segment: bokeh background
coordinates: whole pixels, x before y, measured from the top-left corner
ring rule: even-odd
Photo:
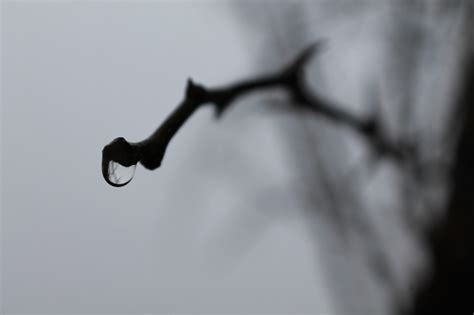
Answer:
[[[325,38],[326,47],[309,65],[306,76],[311,88],[347,111],[364,118],[377,110],[386,133],[394,139],[417,139],[422,160],[438,162],[446,159],[446,131],[465,41],[465,10],[462,1],[2,1],[1,45],[2,74],[1,200],[2,222],[2,301],[4,313],[258,313],[385,314],[409,302],[428,257],[413,222],[426,222],[441,206],[446,195],[445,168],[438,165],[429,182],[419,183],[410,176],[411,169],[375,155],[363,138],[344,127],[321,117],[293,109],[283,92],[264,92],[240,99],[217,121],[210,106],[198,110],[171,142],[161,168],[151,172],[138,165],[134,180],[127,186],[119,189],[107,186],[100,172],[102,146],[118,136],[137,142],[148,136],[181,101],[188,76],[207,86],[217,86],[277,69],[310,43]]]

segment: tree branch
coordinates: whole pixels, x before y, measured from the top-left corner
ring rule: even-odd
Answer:
[[[179,105],[157,129],[153,134],[141,142],[131,143],[121,137],[114,140],[103,148],[102,165],[102,173],[106,182],[115,187],[125,186],[130,180],[124,183],[118,183],[111,181],[109,163],[115,162],[127,167],[135,165],[139,162],[147,169],[154,170],[160,166],[167,147],[172,138],[192,114],[202,105],[210,103],[215,106],[216,116],[220,117],[225,110],[239,97],[254,91],[275,88],[281,88],[288,92],[295,105],[312,111],[342,125],[346,126],[364,136],[378,153],[400,160],[404,159],[409,151],[408,146],[401,143],[394,143],[382,135],[376,117],[364,120],[340,109],[330,102],[314,95],[310,92],[304,81],[304,67],[315,53],[321,48],[323,42],[316,42],[305,49],[296,57],[294,61],[277,72],[264,76],[239,82],[225,87],[215,88],[207,88],[188,79],[184,100]]]

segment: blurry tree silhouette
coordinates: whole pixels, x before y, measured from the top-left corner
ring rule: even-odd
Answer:
[[[345,58],[364,59],[364,52],[357,54],[358,44],[371,45],[380,50],[381,59],[373,59],[371,67],[381,69],[375,77],[365,76],[357,79],[367,84],[359,84],[365,94],[365,112],[377,113],[377,122],[388,136],[394,139],[409,139],[415,142],[413,160],[395,165],[369,150],[361,159],[349,158],[355,152],[341,144],[355,141],[346,131],[317,119],[305,117],[284,127],[288,148],[296,172],[300,174],[300,190],[307,206],[309,222],[319,251],[328,254],[323,262],[336,309],[345,314],[359,314],[376,313],[431,314],[437,311],[470,313],[474,311],[472,295],[474,256],[474,200],[472,196],[474,150],[474,112],[472,108],[474,98],[473,5],[471,1],[400,1],[386,3],[334,1],[298,2],[264,2],[239,7],[246,19],[254,22],[253,27],[265,35],[262,63],[269,60],[273,63],[314,37],[327,38],[331,50],[336,50],[334,59],[342,62],[342,67],[351,65]],[[345,76],[345,69],[325,65],[321,62],[312,66],[313,89],[319,93],[342,99],[348,107],[356,108],[354,94],[345,90],[347,81],[327,78]],[[381,205],[370,201],[386,198],[388,190],[394,194],[389,207],[392,211],[381,214]],[[375,72],[369,68],[365,68],[364,72]],[[366,188],[375,185],[381,189]],[[347,50],[337,52],[342,46]]]

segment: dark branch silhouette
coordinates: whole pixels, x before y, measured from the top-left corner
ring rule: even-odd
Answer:
[[[269,75],[243,81],[225,87],[215,88],[207,88],[188,79],[184,100],[180,104],[153,134],[141,142],[131,143],[120,137],[115,139],[103,148],[102,165],[102,173],[106,182],[115,187],[120,187],[129,183],[131,179],[123,183],[112,182],[110,173],[114,169],[109,167],[111,162],[115,162],[123,166],[128,167],[135,165],[139,162],[147,169],[154,170],[160,166],[169,142],[175,134],[193,113],[202,105],[210,103],[215,106],[216,116],[220,117],[225,110],[239,97],[254,91],[275,88],[280,88],[286,90],[295,106],[302,108],[323,116],[335,122],[345,126],[357,132],[366,138],[378,154],[387,156],[401,161],[411,154],[411,146],[405,143],[392,141],[382,135],[376,116],[367,119],[363,119],[341,109],[336,105],[310,92],[304,79],[304,68],[316,51],[320,50],[323,43],[319,41],[306,48],[288,65],[281,70]]]

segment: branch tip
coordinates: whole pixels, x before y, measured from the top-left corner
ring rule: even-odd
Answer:
[[[294,62],[290,65],[289,69],[292,69],[297,71],[302,70],[302,69],[311,59],[315,54],[317,52],[321,50],[321,48],[325,47],[326,45],[326,41],[324,40],[319,40],[311,44],[301,52]]]

